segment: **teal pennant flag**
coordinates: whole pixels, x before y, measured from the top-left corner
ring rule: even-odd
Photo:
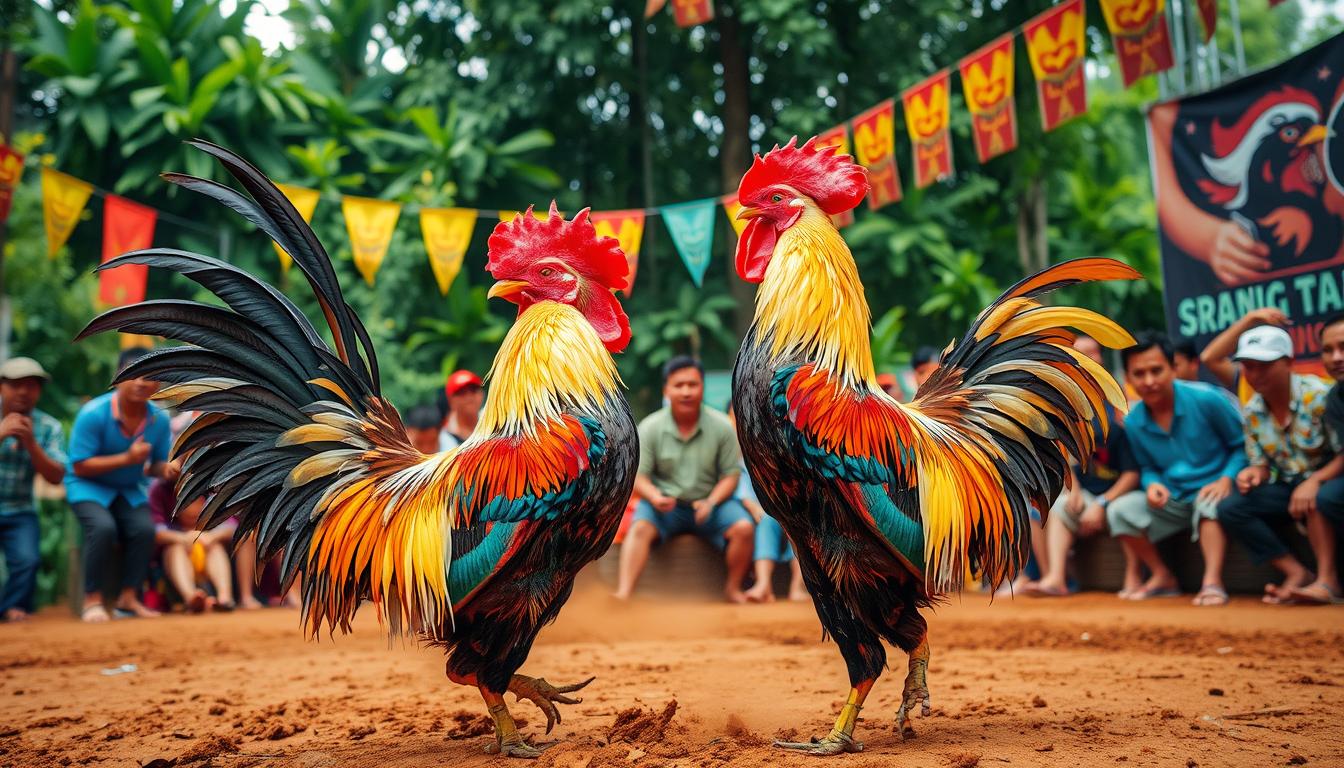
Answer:
[[[714,215],[718,202],[716,198],[664,206],[660,210],[675,246],[697,287],[701,287],[711,257],[714,226]]]

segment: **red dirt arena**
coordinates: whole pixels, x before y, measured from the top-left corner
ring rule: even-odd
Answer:
[[[1344,766],[1344,615],[1337,609],[1272,607],[1241,597],[1225,608],[1193,609],[1185,597],[1126,604],[1105,593],[1064,600],[989,600],[979,594],[952,601],[931,615],[933,716],[915,719],[917,737],[902,744],[893,727],[905,658],[893,654],[894,669],[878,683],[855,734],[867,747],[861,754],[824,759],[781,753],[769,742],[825,735],[847,687],[844,666],[808,604],[749,606],[647,599],[621,606],[592,579],[582,582],[557,623],[544,631],[523,671],[559,683],[598,676],[550,737],[543,736],[544,718],[526,701],[512,706],[532,743],[556,742],[536,764],[569,768],[824,765],[921,768],[988,766]],[[477,693],[446,682],[440,650],[387,642],[367,610],[350,636],[303,641],[296,613],[285,609],[82,625],[62,609],[51,609],[27,624],[0,626],[0,765],[359,767],[486,766],[505,762],[482,752],[492,730]]]

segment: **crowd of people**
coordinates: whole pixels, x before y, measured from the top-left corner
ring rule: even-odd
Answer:
[[[1275,604],[1344,604],[1336,563],[1337,538],[1344,525],[1344,314],[1323,324],[1319,338],[1322,364],[1336,384],[1294,370],[1288,318],[1274,308],[1250,312],[1198,353],[1190,343],[1173,344],[1160,333],[1140,333],[1134,346],[1120,352],[1124,378],[1134,401],[1127,416],[1108,407],[1096,417],[1108,427],[1089,462],[1075,467],[1067,487],[1045,515],[1033,514],[1031,544],[1033,580],[1024,573],[1003,591],[1045,598],[1065,597],[1075,589],[1070,559],[1080,538],[1108,535],[1118,540],[1126,562],[1120,599],[1137,600],[1180,594],[1176,576],[1155,545],[1174,536],[1189,535],[1203,556],[1203,582],[1193,601],[1199,607],[1228,603],[1222,572],[1229,542],[1282,573],[1281,581],[1265,585],[1263,601]],[[179,507],[173,488],[182,464],[170,457],[171,445],[196,414],[168,414],[150,401],[158,383],[140,378],[126,380],[82,405],[66,442],[60,422],[37,407],[49,376],[38,361],[18,356],[0,364],[0,540],[8,576],[0,590],[0,617],[15,622],[32,614],[40,535],[34,490],[36,477],[61,486],[82,531],[83,621],[100,622],[116,617],[153,618],[177,603],[188,613],[258,608],[267,600],[294,605],[297,587],[261,589],[254,540],[237,541],[232,521],[202,533],[195,525],[208,499],[192,499]],[[726,568],[725,599],[737,603],[773,601],[775,569],[789,568],[788,600],[808,599],[788,538],[757,502],[739,450],[730,402],[723,412],[704,404],[705,370],[694,357],[675,357],[663,369],[663,406],[639,423],[640,463],[621,541],[615,598],[631,598],[654,546],[680,534],[694,534],[721,552]],[[410,407],[404,420],[411,442],[424,454],[452,449],[473,434],[484,398],[484,384],[477,374],[461,369],[448,377],[436,403]],[[878,383],[891,397],[907,400],[938,366],[938,350],[920,347],[907,382],[885,373]],[[1074,349],[1103,366],[1102,348],[1095,340],[1079,335]],[[1314,557],[1312,567],[1294,555],[1291,537],[1304,537]],[[143,347],[122,352],[118,372],[150,353]]]

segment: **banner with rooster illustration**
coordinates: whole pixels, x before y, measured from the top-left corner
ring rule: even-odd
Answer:
[[[1112,35],[1114,46],[1121,68],[1124,85],[1128,87],[1143,77],[1169,69],[1174,65],[1174,56],[1165,13],[1165,0],[1101,0],[1100,4],[1108,27]]]
[[[902,196],[899,176],[895,162],[894,99],[888,99],[860,115],[852,120],[856,160],[867,168],[870,190],[867,198],[870,209],[875,210],[900,200]]]
[[[949,72],[944,70],[905,91],[902,96],[907,126],[912,144],[916,188],[924,188],[935,182],[951,176],[953,172],[952,153],[949,129]]]
[[[1026,42],[1031,66],[1036,79],[1043,126],[1046,131],[1052,130],[1061,124],[1086,112],[1085,35],[1086,24],[1084,3],[1080,0],[1068,0],[1036,16],[1024,26],[1024,38]]]
[[[972,118],[973,133],[978,158],[982,164],[995,157],[1016,148],[1018,142],[1014,97],[1014,36],[1008,33],[961,60],[959,67],[966,103]]]
[[[1344,309],[1344,35],[1339,35],[1282,64],[1199,95],[1157,104],[1148,113],[1150,156],[1156,192],[1168,327],[1173,336],[1193,338],[1201,346],[1251,309],[1274,305],[1293,319],[1292,333],[1299,359],[1316,357],[1320,320]]]

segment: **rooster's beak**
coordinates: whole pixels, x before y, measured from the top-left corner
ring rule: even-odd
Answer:
[[[761,216],[764,212],[760,210],[761,209],[743,206],[738,212],[735,217],[738,220],[744,221]]]
[[[521,280],[498,280],[490,289],[487,294],[488,298],[502,298],[509,299],[520,293],[528,287],[528,282]]]
[[[1323,125],[1314,125],[1300,138],[1296,145],[1298,148],[1309,146],[1324,141],[1328,135],[1328,129]]]

